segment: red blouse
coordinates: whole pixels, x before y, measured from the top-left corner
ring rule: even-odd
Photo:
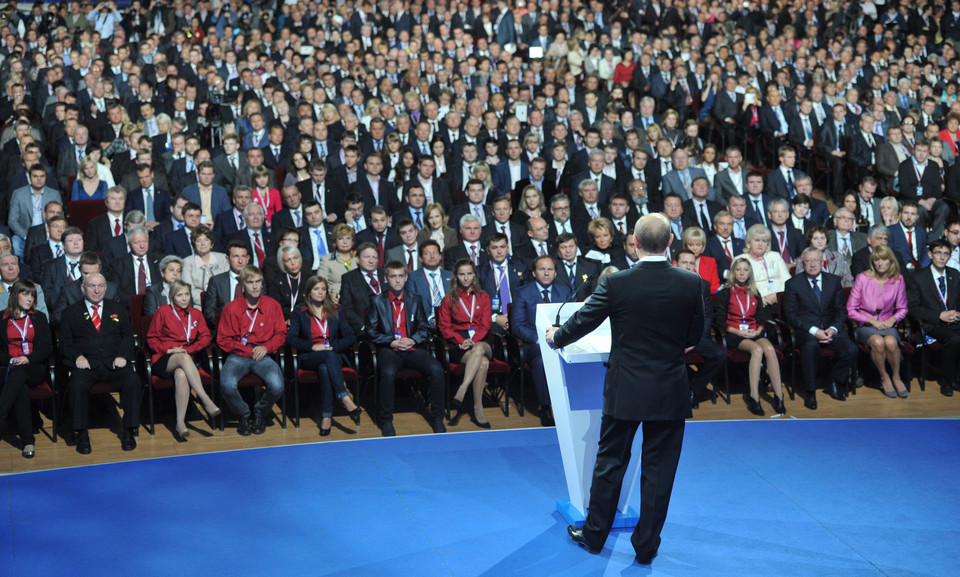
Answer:
[[[147,341],[149,348],[154,352],[150,361],[155,362],[171,348],[184,348],[190,355],[206,348],[212,342],[212,337],[201,312],[194,308],[181,309],[172,305],[165,305],[157,309],[147,334]],[[189,339],[186,337],[189,331]]]
[[[726,326],[729,329],[740,329],[741,322],[746,322],[750,329],[757,329],[756,314],[759,302],[758,297],[746,289],[735,285],[731,287]]]
[[[29,316],[16,320],[9,317],[4,317],[7,322],[8,352],[11,358],[26,356],[22,347],[22,341],[26,340],[31,351],[35,336],[34,328]]]
[[[490,330],[492,320],[491,297],[484,291],[462,293],[457,302],[452,303],[454,309],[451,313],[451,295],[445,296],[439,307],[436,321],[439,332],[444,339],[459,344],[466,340],[462,333],[466,333],[471,327],[476,331],[472,339],[475,343],[481,341],[486,337]]]

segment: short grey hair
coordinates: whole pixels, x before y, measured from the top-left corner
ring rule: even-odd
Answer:
[[[161,272],[165,272],[169,265],[174,263],[180,265],[182,271],[183,261],[179,256],[175,255],[167,255],[161,259],[159,265],[159,269]]]
[[[889,229],[885,224],[879,223],[870,227],[868,231],[868,238],[872,239],[881,234],[885,234],[889,236]]]
[[[480,220],[477,216],[473,214],[468,213],[463,215],[460,219],[459,224],[461,230],[465,224],[471,222],[476,222],[477,224],[481,224]]]

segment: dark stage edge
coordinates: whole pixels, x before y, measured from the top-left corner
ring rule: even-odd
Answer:
[[[781,420],[689,423],[677,482],[659,556],[647,568],[634,564],[629,531],[612,532],[600,556],[590,555],[569,541],[555,501],[567,497],[555,430],[531,429],[332,442],[196,455],[11,475],[0,478],[7,521],[0,530],[0,576],[158,575],[529,576],[657,575],[672,576],[960,576],[960,422],[945,420]]]

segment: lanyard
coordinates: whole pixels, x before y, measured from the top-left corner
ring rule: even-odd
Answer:
[[[292,311],[295,308],[295,304],[297,299],[297,294],[299,290],[299,283],[300,285],[299,277],[297,277],[297,287],[295,290],[291,281],[291,277],[287,273],[286,278],[290,292],[290,307]]]
[[[321,323],[319,319],[314,315],[313,319],[317,326],[321,330],[321,335],[325,341],[328,340],[328,319],[326,319]]]
[[[503,282],[507,276],[507,271],[505,267],[502,274],[498,272],[498,265],[494,265],[494,272],[497,290],[498,294],[502,287]]]
[[[470,326],[474,325],[473,324],[473,320],[475,312],[476,299],[476,295],[473,294],[470,308],[468,311],[462,297],[458,298],[461,307],[468,316]]]
[[[339,262],[345,267],[347,271],[351,270],[352,265],[354,257],[353,257],[352,253],[349,259],[350,260],[345,261],[339,257],[339,252],[336,258],[337,258],[338,263]]]
[[[255,192],[260,200],[260,204],[263,206],[265,214],[269,211],[270,203],[270,198],[269,189],[267,189],[267,193],[265,197],[256,187]]]
[[[11,318],[10,320],[14,327],[17,329],[21,336],[21,341],[26,341],[26,336],[27,332],[31,326],[29,316],[26,316],[24,321],[23,328],[18,325],[15,320]]]
[[[922,178],[922,173],[918,168],[918,167],[915,163],[911,163],[915,172],[917,178],[918,184],[918,190],[921,186]],[[926,164],[923,168],[924,168],[925,171],[926,166]]]
[[[737,291],[733,289],[735,299],[741,312],[741,319],[746,320],[747,313],[749,312],[751,305],[751,301],[750,296],[748,291],[746,297],[746,308],[743,304],[740,299]]]
[[[400,324],[403,317],[403,313],[405,305],[404,301],[400,301],[399,309],[397,309],[395,300],[392,304],[394,310],[395,320],[395,332],[399,334],[400,330]]]
[[[249,310],[245,312],[247,318],[251,320],[251,324],[247,332],[247,335],[251,335],[256,325],[256,321],[259,314],[259,308],[257,308],[253,316],[251,317]]]
[[[756,259],[756,258],[751,256],[751,257],[754,261],[758,261],[761,262],[764,268],[766,277],[765,281],[769,282],[771,281],[768,268],[765,259],[765,255],[760,258],[761,259]]]
[[[188,312],[187,315],[187,323],[184,329],[186,338],[186,342],[189,344],[191,339],[192,323],[192,313]],[[176,310],[175,306],[171,304],[171,308],[178,321],[183,324],[182,320]],[[252,326],[251,329],[252,332]]]

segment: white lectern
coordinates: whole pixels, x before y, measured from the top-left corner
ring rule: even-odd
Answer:
[[[584,304],[572,302],[564,304],[538,304],[536,323],[546,376],[554,414],[569,498],[557,500],[557,509],[569,523],[581,526],[585,522],[601,424],[604,378],[611,345],[610,325],[608,320],[582,339],[562,349],[552,350],[542,336],[553,325],[559,309],[561,324]],[[632,496],[637,485],[640,443],[635,441],[631,462],[626,472],[613,528],[634,528],[639,518],[638,510],[630,506]]]

